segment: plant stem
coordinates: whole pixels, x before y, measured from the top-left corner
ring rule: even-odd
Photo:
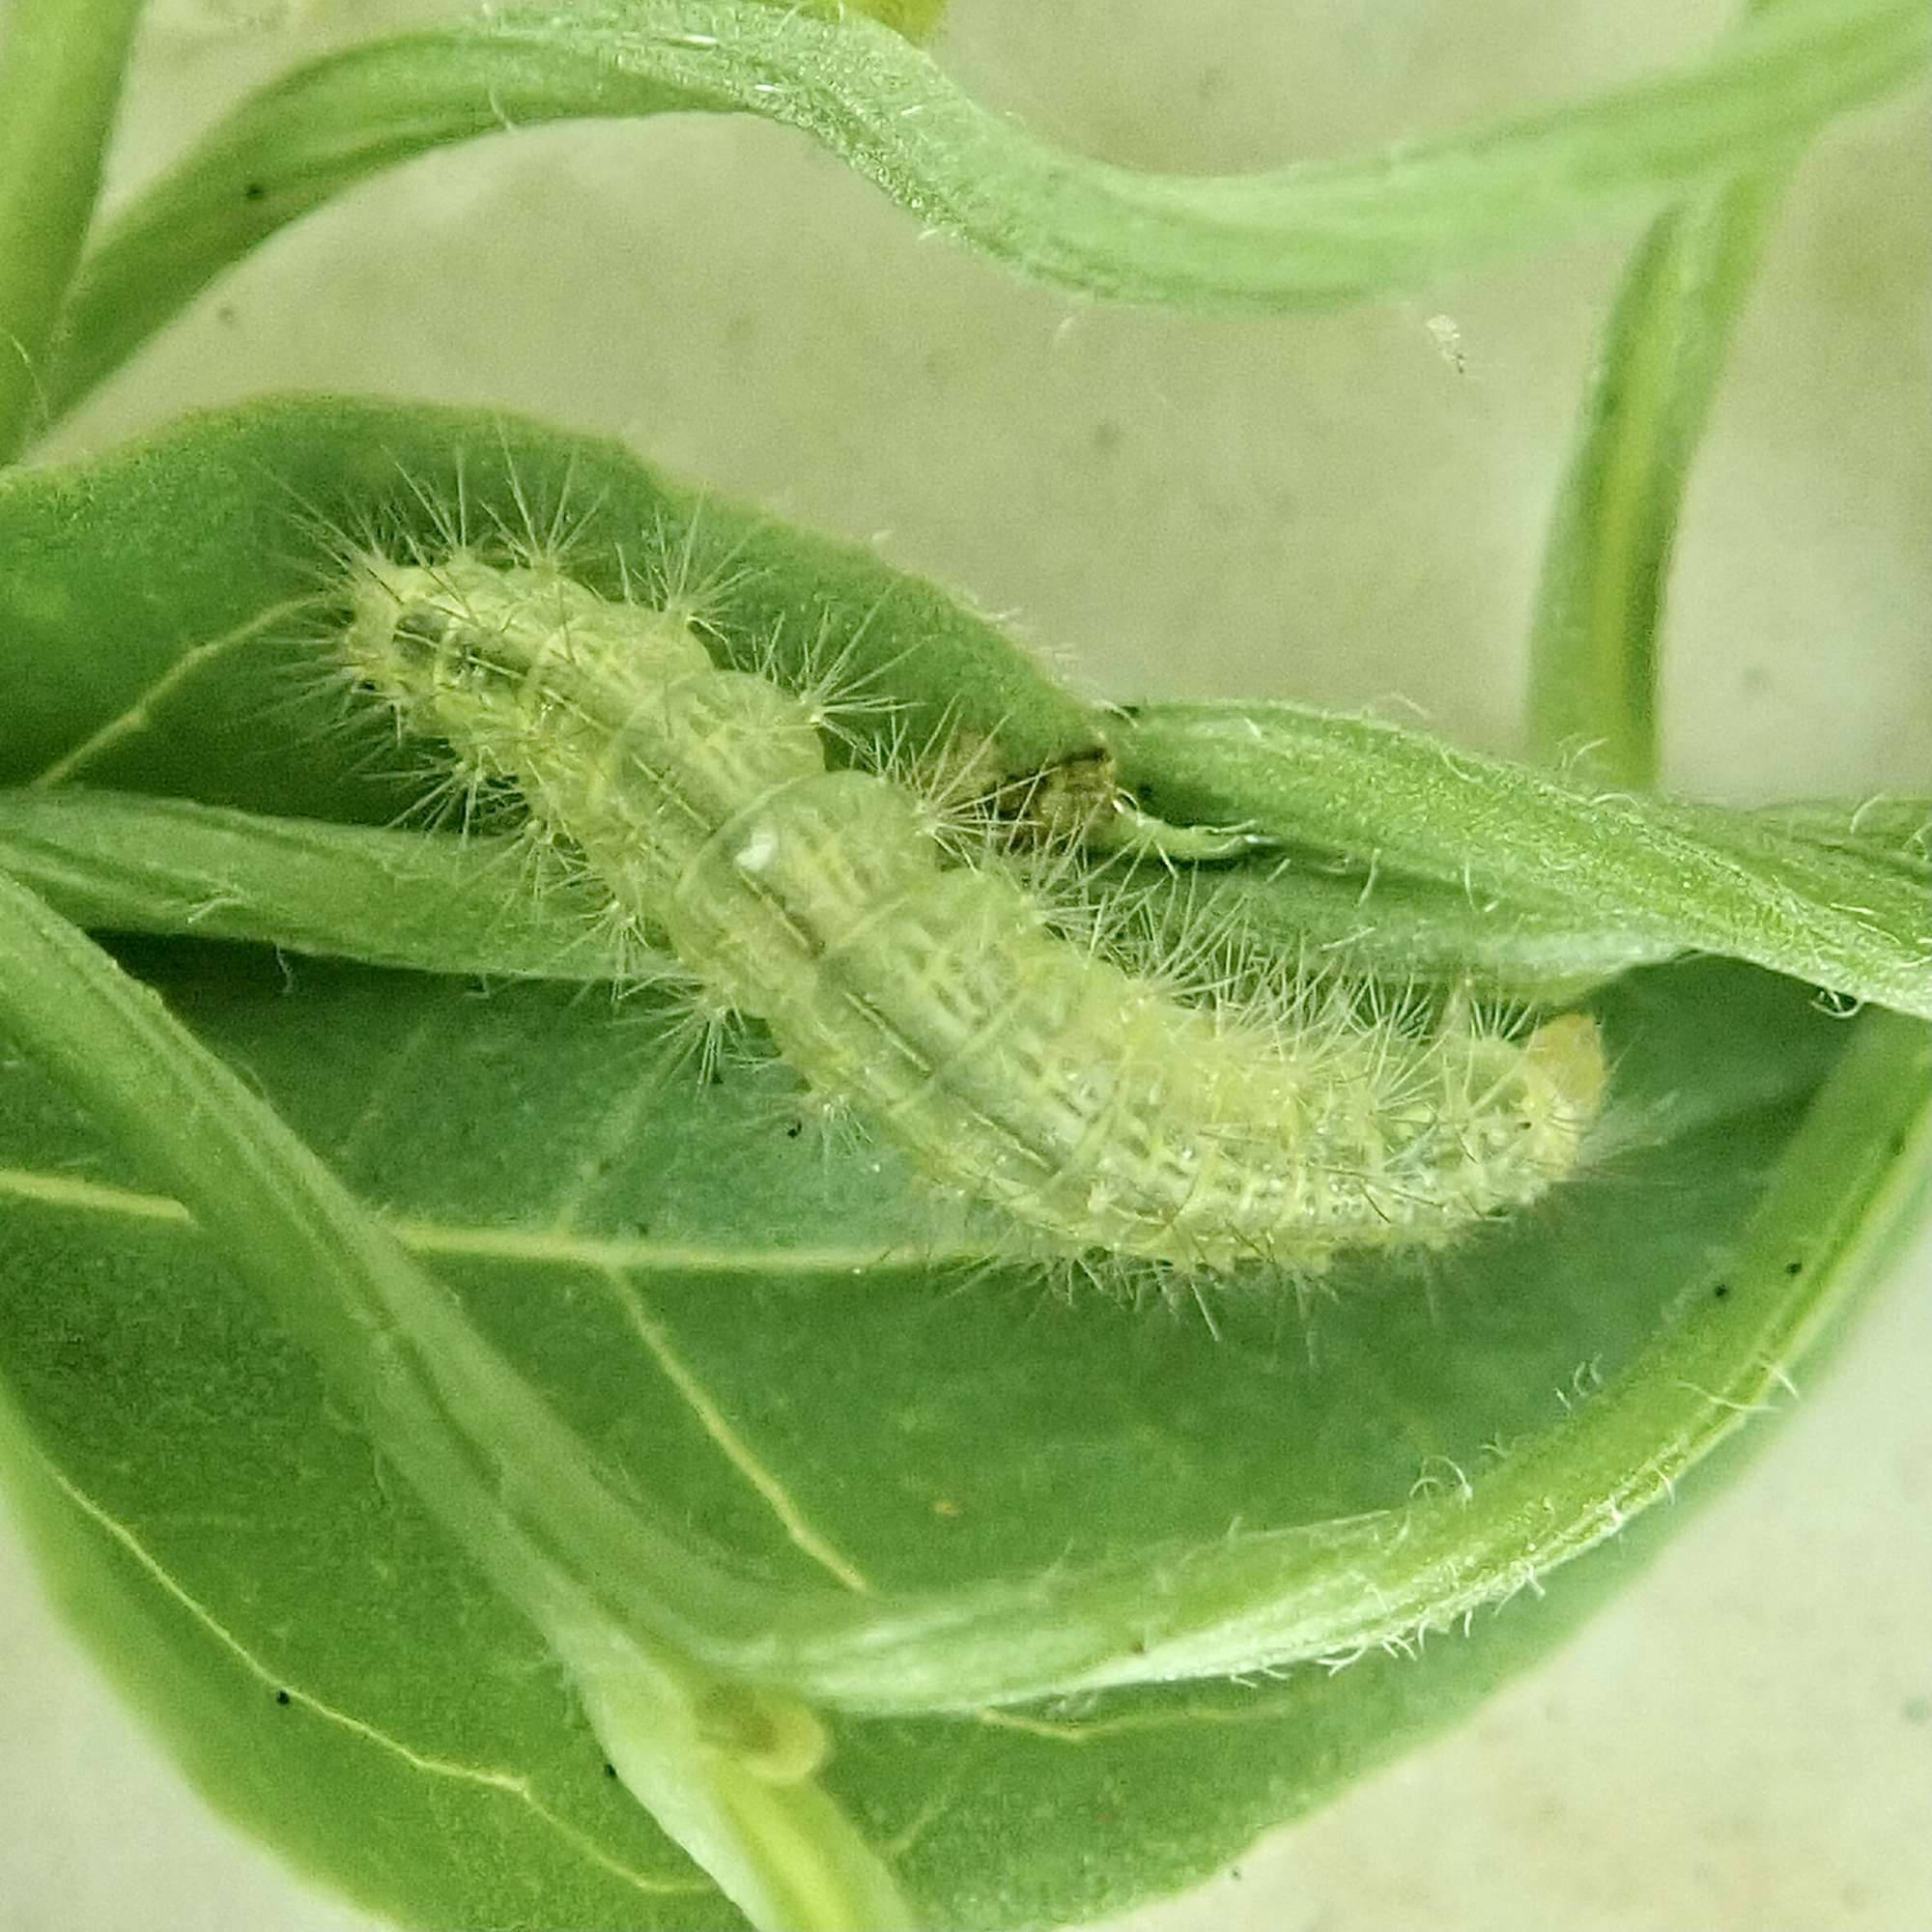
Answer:
[[[519,11],[344,49],[297,69],[242,102],[123,213],[90,254],[48,391],[55,414],[71,408],[211,281],[273,232],[374,174],[440,146],[556,119],[684,111],[747,112],[804,129],[937,231],[953,235],[1020,271],[1106,298],[1259,311],[1347,299],[1439,278],[1446,270],[1616,210],[1647,209],[1745,165],[1768,164],[1824,121],[1889,93],[1921,69],[1932,49],[1932,18],[1921,0],[1782,0],[1773,20],[1747,21],[1699,64],[1564,106],[1388,153],[1231,177],[1146,174],[1058,150],[963,94],[923,52],[867,19],[749,0],[627,0],[627,5]]]
[[[1163,703],[1147,705],[1107,731],[1121,781],[1169,819],[1246,822],[1293,843],[1376,857],[1379,865],[1461,889],[1473,899],[1559,913],[1578,929],[1733,956],[1932,1019],[1932,908],[1923,878],[1894,858],[1868,863],[1850,845],[1791,837],[1754,815],[1639,795],[1606,795],[1596,778],[1480,756],[1381,722],[1277,703]]]
[[[1529,734],[1534,753],[1548,759],[1585,745],[1592,770],[1632,788],[1651,789],[1657,779],[1659,630],[1683,496],[1730,337],[1751,282],[1771,215],[1785,185],[1783,170],[1744,178],[1658,219],[1637,251],[1615,302],[1548,538],[1531,639]]]
[[[1634,256],[1614,303],[1549,530],[1532,630],[1528,732],[1532,753],[1548,760],[1582,752],[1595,773],[1638,789],[1654,789],[1660,763],[1658,702],[1661,618],[1685,490],[1733,329],[1745,303],[1789,167],[1778,165],[1741,174],[1662,215]],[[1746,26],[1790,0],[1745,0]]]
[[[101,163],[142,0],[11,0],[0,43],[0,462],[11,461],[23,445],[43,409],[43,372],[99,190]]]

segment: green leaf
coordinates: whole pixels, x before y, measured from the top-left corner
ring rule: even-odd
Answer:
[[[701,1085],[663,1052],[666,1003],[332,965],[179,939],[126,949],[193,1038],[13,891],[0,923],[0,1013],[57,1076],[0,1062],[0,1464],[73,1615],[215,1798],[332,1882],[408,1922],[693,1927],[742,1923],[677,1843],[769,1918],[756,1879],[853,1872],[858,1847],[936,1923],[1002,1927],[1091,1917],[1207,1874],[1260,1832],[1457,1715],[1562,1634],[1662,1535],[1662,1512],[1594,1562],[1569,1562],[1714,1460],[1875,1274],[1932,1158],[1932,1045],[1922,1025],[1886,1013],[1836,1021],[1792,980],[1713,960],[1634,972],[1595,998],[1617,1075],[1597,1162],[1540,1208],[1427,1260],[1352,1262],[1312,1284],[1258,1277],[1179,1306],[1125,1306],[997,1253],[878,1148],[816,1144],[788,1071],[754,1050]],[[364,812],[333,709],[285,688],[314,641],[270,650],[260,613],[310,598],[322,544],[304,518],[421,521],[461,476],[474,516],[549,515],[569,474],[588,570],[661,516],[678,552],[690,501],[612,449],[439,412],[290,404],[194,423],[128,455],[0,489],[7,623],[26,671],[0,738],[8,767],[187,790],[210,768],[249,813],[83,794],[11,799],[0,835],[93,911],[239,906],[235,929],[332,946],[355,921],[414,965],[470,965],[478,925],[423,910],[482,851],[448,838],[403,862],[401,833],[264,820],[263,809]],[[1606,809],[1590,892],[1534,898],[1581,791],[1353,722],[1179,708],[1109,724],[1124,770],[1222,824],[1250,815],[1333,855],[1372,824],[1410,880],[1448,886],[1471,851],[1555,922],[1662,921],[1661,824],[1690,852],[1693,808]],[[735,569],[722,642],[747,654],[852,636],[936,718],[954,680],[997,734],[1011,693],[1037,701],[1022,758],[1086,756],[1096,724],[956,608],[857,554],[705,506]],[[1770,878],[1794,897],[1918,879],[1910,808],[1851,817],[1801,807],[1773,821],[1712,812],[1673,913]],[[748,1818],[742,1771],[823,1725],[830,1756]],[[649,1720],[628,1720],[600,1687],[586,1623],[652,1688]],[[1541,833],[1542,871],[1499,834],[1509,810]],[[1421,1632],[1468,1628],[1409,1657]]]
[[[1910,1173],[1924,1148],[1891,1150],[1865,1091],[1856,1177],[1803,1142],[1802,1289],[1784,1274],[1790,1228],[1747,1226],[1810,1086],[1853,1038],[1774,980],[1715,966],[1645,977],[1604,1007],[1639,1141],[1548,1213],[1425,1266],[1346,1277],[1306,1318],[1265,1299],[1217,1307],[1219,1328],[1088,1297],[1066,1305],[1019,1274],[968,1282],[866,1257],[908,1240],[909,1194],[869,1157],[822,1153],[785,1136],[788,1081],[767,1062],[703,1090],[653,1075],[647,1049],[612,1054],[609,1012],[533,986],[479,1001],[453,982],[303,966],[177,948],[140,957],[187,1018],[258,1081],[611,1467],[789,1590],[826,1583],[887,1628],[900,1600],[970,1605],[989,1575],[1029,1579],[1018,1600],[1051,1627],[1056,1582],[1098,1562],[1139,1576],[1209,1574],[1233,1525],[1258,1553],[1307,1525],[1377,1523],[1391,1544],[1418,1480],[1439,1486],[1435,1523],[1472,1527],[1492,1481],[1538,1486],[1566,1427],[1627,1413],[1606,1395],[1657,1327],[1696,1316],[1698,1397],[1660,1371],[1641,1394],[1724,1431],[1743,1418],[1724,1361],[1765,1379],[1793,1360],[1786,1321],[1820,1318],[1856,1272],[1832,1227],[1859,1225],[1877,1172]],[[51,1561],[88,1593],[80,1614],[226,1803],[364,1897],[416,1922],[706,1924],[684,1871],[611,1789],[540,1642],[400,1486],[259,1297],[60,1097],[16,1070],[8,1078],[1,1188],[11,1199],[0,1302],[8,1382],[33,1450],[14,1465]],[[1006,1924],[1080,1916],[1206,1872],[1255,1831],[1451,1716],[1556,1634],[1623,1564],[1428,1654],[1258,1689],[1122,1691],[1075,1709],[913,1722],[839,1719],[828,1782],[942,1923]],[[1925,1110],[1924,1062],[1885,1041],[1910,1119]],[[1676,1473],[1649,1439],[1636,1466],[1654,1486]],[[1596,1523],[1632,1499],[1578,1487]],[[1567,1426],[1548,1390],[1575,1384],[1585,1398]]]
[[[1932,23],[1919,0],[1793,0],[1739,27],[1698,67],[1471,133],[1350,162],[1301,163],[1243,178],[1151,175],[1057,151],[964,95],[928,57],[884,25],[755,0],[629,0],[629,4],[505,14],[348,49],[299,69],[244,103],[119,218],[84,265],[47,392],[56,415],[71,407],[213,278],[274,232],[372,174],[454,141],[556,119],[693,110],[749,112],[810,133],[930,226],[1025,272],[1107,298],[1249,309],[1342,298],[1423,282],[1482,254],[1522,246],[1615,210],[1636,210],[1783,149],[1833,116],[1898,87],[1932,52]]]
[[[804,1708],[705,1673],[679,1640],[679,1618],[707,1613],[728,1626],[745,1604],[731,1577],[640,1500],[630,1507],[592,1454],[460,1310],[239,1079],[165,1012],[158,999],[17,885],[0,876],[0,1016],[13,1036],[165,1185],[324,1369],[327,1384],[497,1595],[535,1626],[625,1786],[761,1932],[867,1932],[913,1920],[881,1858],[812,1779],[823,1754],[819,1727]]]
[[[1884,861],[1906,877],[1932,880],[1932,800],[1879,796],[1858,802],[1810,801],[1765,808],[1761,815],[1770,825],[1835,851],[1857,851]]]
[[[520,840],[505,837],[469,838],[268,816],[173,800],[65,787],[0,792],[0,870],[32,887],[68,918],[92,929],[257,941],[294,952],[445,974],[640,983],[676,966],[611,925],[600,897],[575,879],[559,878],[533,892],[529,853]]]
[[[1618,938],[1639,955],[1698,949],[1736,957],[1911,1014],[1932,1018],[1932,902],[1922,858],[1848,835],[1858,818],[1826,807],[1798,814],[1753,814],[1597,789],[1583,773],[1572,776],[1484,757],[1380,722],[1278,704],[1149,705],[1109,733],[1122,777],[1157,811],[1178,821],[1245,822],[1289,843],[1367,856],[1370,880],[1381,866],[1465,893],[1471,929],[1532,916]],[[1900,817],[1922,824],[1922,806],[1908,805]],[[1819,823],[1845,825],[1847,834],[1817,836]]]
[[[0,554],[32,562],[0,578],[0,635],[6,636],[12,685],[0,750],[0,782],[49,784],[76,781],[257,810],[365,821],[387,819],[418,803],[425,777],[367,729],[351,729],[323,648],[344,543],[372,535],[445,548],[459,501],[476,537],[507,532],[568,543],[574,568],[594,590],[617,596],[627,580],[669,570],[702,590],[711,632],[735,661],[802,678],[837,668],[840,686],[882,702],[871,728],[920,741],[946,726],[974,735],[988,781],[1091,755],[1097,744],[1096,720],[988,623],[932,585],[891,570],[863,549],[787,528],[732,503],[670,483],[617,444],[471,412],[298,397],[192,418],[94,463],[0,478]]]

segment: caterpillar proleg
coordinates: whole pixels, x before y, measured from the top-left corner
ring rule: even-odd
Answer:
[[[662,931],[711,1000],[762,1019],[784,1058],[819,1095],[847,1104],[938,1185],[1003,1210],[1051,1250],[1225,1270],[1255,1260],[1317,1268],[1341,1249],[1435,1246],[1485,1216],[1531,1202],[1575,1168],[1605,1079],[1595,1022],[1566,1014],[1516,1038],[1457,1004],[1427,1029],[1330,990],[1267,1001],[1191,1001],[1101,949],[1072,944],[1019,877],[949,851],[906,786],[878,772],[830,768],[812,706],[767,678],[719,667],[681,611],[602,599],[551,566],[500,567],[461,547],[435,560],[358,559],[345,653],[355,676],[388,699],[410,729],[446,741],[472,779],[516,786],[541,834],[573,849],[627,917]]]

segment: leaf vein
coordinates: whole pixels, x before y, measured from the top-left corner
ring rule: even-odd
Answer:
[[[639,1290],[620,1270],[607,1270],[607,1277],[636,1331],[659,1368],[723,1455],[775,1515],[794,1545],[852,1592],[870,1595],[872,1586],[855,1563],[811,1524],[776,1473],[763,1463],[719,1406],[696,1375],[676,1351],[667,1330],[650,1309]]]
[[[379,1211],[377,1217],[403,1244],[416,1254],[570,1266],[603,1274],[666,1273],[844,1274],[899,1260],[933,1268],[982,1264],[993,1254],[990,1246],[899,1251],[876,1246],[779,1249],[757,1244],[670,1244],[640,1237],[604,1237],[562,1229],[515,1226],[465,1226],[430,1218]],[[12,1167],[0,1167],[0,1196],[58,1208],[189,1227],[193,1216],[172,1197],[119,1185]]]
[[[124,740],[137,735],[152,724],[155,708],[214,659],[263,634],[283,619],[308,609],[311,601],[305,598],[269,606],[231,630],[185,650],[126,707],[29,781],[31,786],[44,788],[63,784]]]
[[[517,1800],[584,1857],[642,1892],[683,1894],[709,1890],[701,1881],[652,1876],[616,1859],[539,1799],[526,1777],[511,1772],[470,1765],[420,1751],[400,1739],[301,1689],[269,1666],[174,1577],[129,1529],[76,1485],[62,1469],[42,1454],[43,1472],[74,1508],[116,1543],[167,1597],[178,1605],[252,1677],[292,1704],[403,1760],[413,1771],[478,1786]]]

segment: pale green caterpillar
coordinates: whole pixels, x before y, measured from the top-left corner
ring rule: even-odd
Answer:
[[[499,568],[459,548],[434,563],[358,559],[346,656],[356,678],[388,698],[410,729],[448,741],[470,779],[516,785],[541,834],[574,847],[628,918],[658,929],[717,1003],[763,1019],[782,1055],[819,1095],[849,1104],[941,1186],[1004,1210],[1050,1248],[1220,1270],[1257,1260],[1311,1268],[1344,1248],[1436,1245],[1482,1217],[1530,1202],[1574,1169],[1605,1085],[1601,1043],[1589,1017],[1565,1015],[1515,1039],[1458,1008],[1427,1033],[1338,995],[1197,1004],[1057,930],[1037,898],[1007,870],[964,864],[938,839],[913,793],[885,775],[829,767],[811,705],[761,676],[719,668],[680,611],[603,600],[551,567]]]

